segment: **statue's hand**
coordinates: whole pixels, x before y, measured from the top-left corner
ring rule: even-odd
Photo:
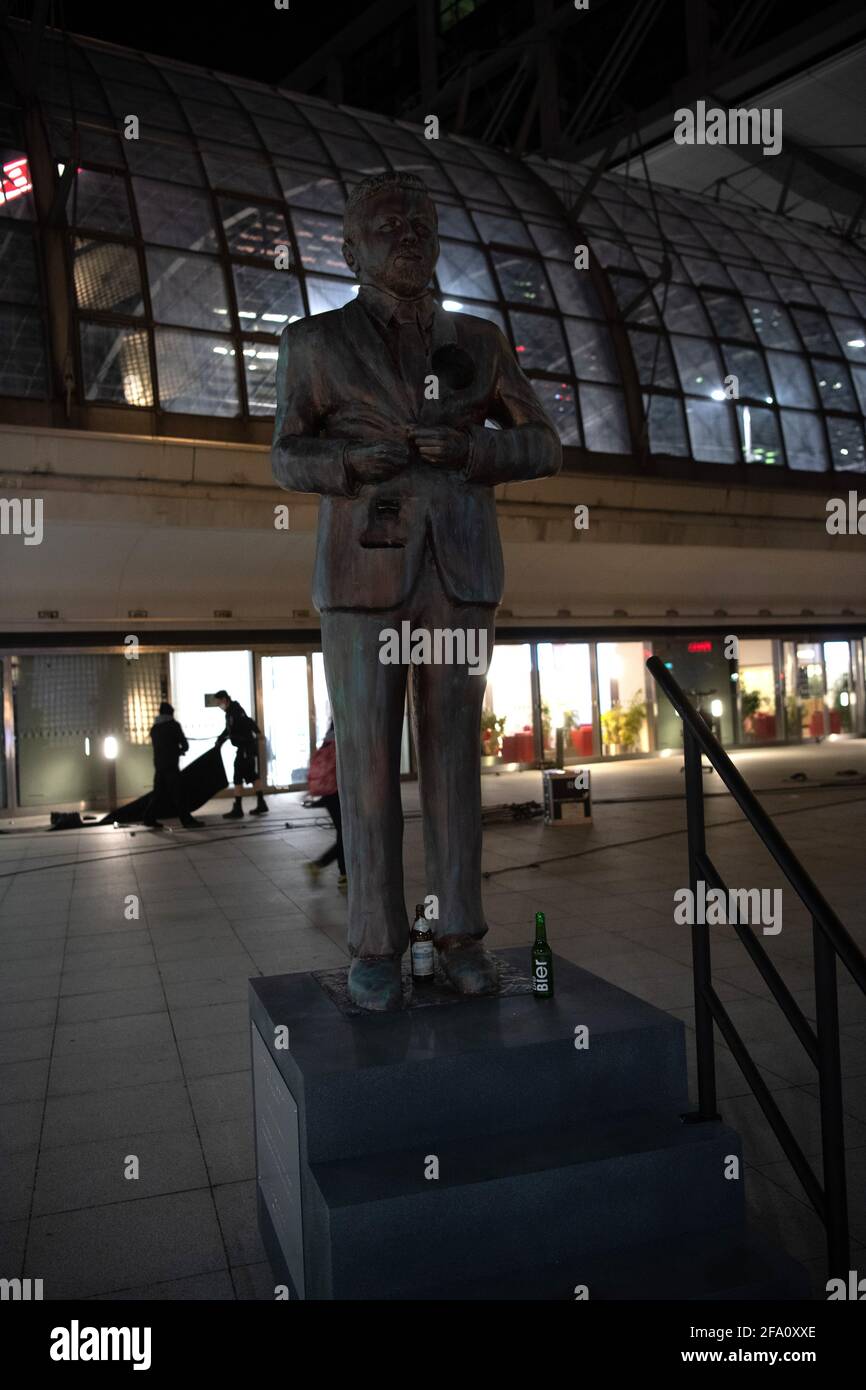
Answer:
[[[429,427],[411,426],[408,431],[408,437],[415,445],[422,457],[430,464],[447,469],[463,469],[469,461],[471,445],[471,437],[461,430],[448,427]]]
[[[408,463],[408,452],[406,447],[395,442],[383,441],[374,443],[351,445],[346,454],[346,461],[353,474],[361,483],[374,483],[387,480],[405,468]]]

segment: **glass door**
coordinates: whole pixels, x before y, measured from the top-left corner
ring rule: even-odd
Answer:
[[[829,723],[830,735],[850,735],[855,729],[855,710],[856,696],[853,679],[850,642],[845,641],[828,641],[823,644]]]
[[[305,781],[310,761],[310,713],[306,654],[278,656],[262,656],[261,661],[261,680],[267,775],[267,783],[273,787],[288,787]]]

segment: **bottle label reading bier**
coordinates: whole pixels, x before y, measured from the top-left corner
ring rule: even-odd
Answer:
[[[548,994],[550,990],[550,977],[548,965],[541,961],[535,961],[533,973],[533,992],[541,994]]]

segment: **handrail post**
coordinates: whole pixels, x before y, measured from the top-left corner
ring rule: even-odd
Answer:
[[[706,992],[711,986],[710,948],[707,924],[698,924],[696,910],[691,930],[694,986],[695,990],[695,1021],[699,1108],[692,1118],[696,1120],[718,1120],[716,1089],[713,1016]],[[706,852],[703,781],[701,750],[690,728],[683,722],[684,758],[689,868],[689,877],[693,905],[698,903],[697,886],[700,860]]]
[[[829,1277],[847,1281],[850,1261],[840,1044],[835,950],[817,920],[813,917],[813,942],[820,1106]]]

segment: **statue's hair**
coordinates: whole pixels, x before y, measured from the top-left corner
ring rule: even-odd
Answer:
[[[366,201],[380,192],[396,188],[421,194],[428,198],[435,211],[435,205],[429,190],[419,175],[404,171],[388,171],[370,176],[353,185],[347,200],[344,216],[344,238],[350,239],[361,205]]]

